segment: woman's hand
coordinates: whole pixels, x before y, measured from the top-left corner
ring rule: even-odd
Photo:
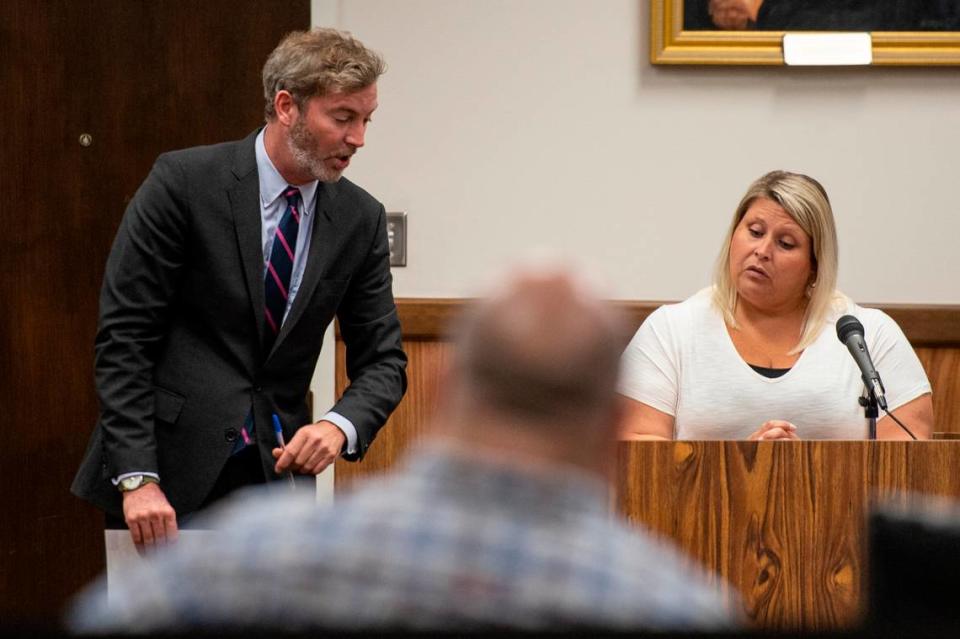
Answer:
[[[791,423],[784,420],[769,420],[761,425],[759,429],[750,435],[748,439],[753,441],[792,440],[796,441],[800,439],[796,433],[796,426]]]

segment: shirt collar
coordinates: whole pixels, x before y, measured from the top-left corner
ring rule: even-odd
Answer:
[[[255,152],[259,181],[261,205],[265,209],[271,206],[283,193],[289,186],[287,182],[280,174],[266,152],[264,141],[265,128],[258,133],[255,143]],[[300,191],[303,204],[303,215],[308,219],[314,210],[318,184],[318,180],[296,186]]]

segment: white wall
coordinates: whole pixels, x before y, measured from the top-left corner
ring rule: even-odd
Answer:
[[[750,181],[771,168],[785,168],[808,173],[823,181],[834,204],[841,244],[841,288],[861,302],[959,303],[960,209],[955,196],[960,140],[960,71],[954,69],[657,68],[648,63],[648,2],[630,0],[314,0],[314,23],[345,28],[385,55],[390,69],[380,82],[380,110],[348,175],[394,210],[407,210],[409,220],[408,268],[395,269],[395,294],[406,297],[462,297],[507,259],[536,244],[576,253],[614,284],[613,296],[632,299],[680,299],[707,283],[712,262],[733,207]]]

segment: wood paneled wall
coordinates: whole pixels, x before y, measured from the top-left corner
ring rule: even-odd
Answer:
[[[459,299],[398,299],[397,304],[403,329],[404,343],[409,359],[409,384],[407,394],[361,464],[338,463],[335,475],[337,490],[343,490],[362,475],[383,473],[411,443],[422,436],[437,400],[440,377],[450,353],[450,345],[446,338],[448,327],[469,300]],[[934,392],[935,432],[960,435],[960,305],[871,305],[883,310],[896,320],[914,346],[931,382]],[[628,332],[623,337],[624,345],[647,316],[665,302],[617,302],[628,318]],[[344,347],[337,334],[336,386],[338,395],[347,385],[344,362]]]
[[[335,470],[335,489],[338,493],[347,489],[358,479],[383,473],[395,463],[409,447],[426,433],[440,393],[440,377],[451,351],[449,343],[444,341],[412,338],[404,340],[404,348],[408,357],[408,390],[403,400],[379,434],[362,462],[354,463],[337,460]],[[336,385],[338,397],[347,384],[343,345],[338,337],[336,359]]]

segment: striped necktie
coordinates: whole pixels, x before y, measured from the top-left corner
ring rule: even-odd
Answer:
[[[273,345],[280,331],[289,298],[289,287],[292,275],[300,220],[300,191],[294,187],[288,187],[283,194],[287,201],[287,206],[276,231],[265,278],[265,351],[268,352]]]
[[[301,193],[294,187],[288,187],[283,194],[287,202],[287,207],[276,230],[265,277],[265,353],[269,353],[279,333],[283,320],[289,296],[289,287],[292,275],[300,220],[299,202]],[[232,454],[235,454],[253,443],[254,427],[252,408],[245,419]]]

